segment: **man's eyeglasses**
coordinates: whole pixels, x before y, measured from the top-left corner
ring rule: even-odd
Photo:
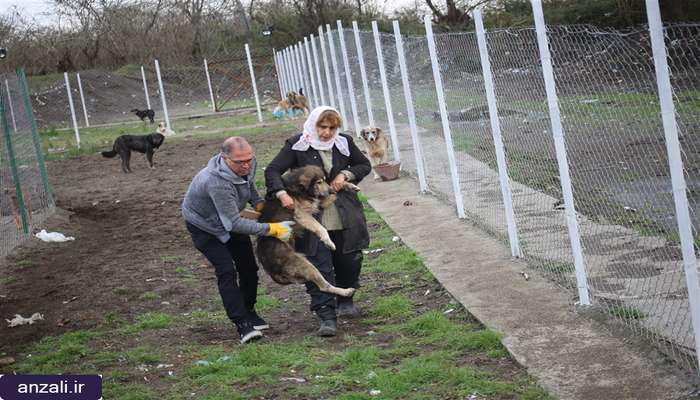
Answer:
[[[240,165],[247,164],[251,164],[254,159],[255,158],[251,158],[246,160],[234,160],[229,157],[225,157],[235,164]]]

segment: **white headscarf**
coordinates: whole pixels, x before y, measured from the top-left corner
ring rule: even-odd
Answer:
[[[346,156],[350,155],[349,147],[347,139],[339,134],[339,131],[336,131],[335,135],[331,140],[325,141],[321,141],[318,135],[316,126],[320,116],[324,112],[330,110],[334,111],[340,115],[336,109],[328,106],[320,106],[312,110],[304,125],[303,132],[300,138],[292,147],[293,150],[300,151],[305,151],[310,147],[319,150],[331,150],[335,145],[340,153]]]

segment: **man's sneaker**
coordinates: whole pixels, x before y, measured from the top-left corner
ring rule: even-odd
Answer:
[[[323,337],[331,337],[336,335],[337,329],[337,324],[335,319],[330,319],[328,320],[321,320],[319,330],[317,331],[317,335]]]
[[[339,298],[336,310],[338,316],[351,317],[356,317],[360,315],[360,310],[355,306],[352,298],[343,298],[342,300]]]
[[[246,318],[252,325],[254,329],[259,330],[269,329],[269,324],[257,314],[255,310],[250,310],[246,316]]]
[[[250,322],[244,319],[243,321],[235,323],[239,334],[241,338],[240,341],[241,344],[247,343],[247,342],[260,339],[262,336],[262,332],[254,328]]]

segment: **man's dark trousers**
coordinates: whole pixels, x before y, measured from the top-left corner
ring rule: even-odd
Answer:
[[[258,268],[253,251],[250,237],[246,235],[231,233],[231,237],[226,243],[222,243],[217,237],[206,232],[189,223],[185,223],[191,235],[194,245],[207,259],[214,267],[218,282],[219,293],[228,316],[233,322],[239,322],[244,318],[248,310],[253,310],[256,300],[256,295],[258,283]],[[240,286],[238,285],[236,272],[238,272]]]

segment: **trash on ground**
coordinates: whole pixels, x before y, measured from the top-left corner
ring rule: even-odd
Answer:
[[[374,390],[370,390],[370,392],[369,392],[371,396],[377,396],[381,394],[381,391],[380,390],[372,389]]]
[[[61,242],[72,241],[76,239],[71,236],[67,237],[63,234],[59,232],[48,232],[44,229],[43,229],[34,236],[44,241],[47,242]]]
[[[407,200],[402,204],[405,206],[410,206],[414,204],[411,201]]]
[[[15,314],[15,317],[11,320],[6,320],[9,324],[10,328],[23,325],[29,324],[33,324],[37,321],[44,319],[43,315],[37,312],[33,314],[29,318],[25,318],[18,314]]]
[[[396,242],[400,241],[400,238],[397,236],[393,236],[392,238],[392,242]]]
[[[291,377],[283,377],[279,379],[281,380],[279,381],[290,381],[299,383],[303,383],[307,381],[303,378]]]
[[[451,308],[443,312],[443,314],[448,314],[454,312],[454,308]]]
[[[363,254],[367,255],[371,255],[380,253],[384,251],[384,249],[380,248],[376,249],[370,250],[363,250]]]
[[[73,296],[73,297],[69,299],[62,302],[62,304],[67,304],[76,300],[77,300],[78,297],[77,296]]]
[[[522,271],[520,273],[527,282],[529,280],[529,276],[526,272]]]

